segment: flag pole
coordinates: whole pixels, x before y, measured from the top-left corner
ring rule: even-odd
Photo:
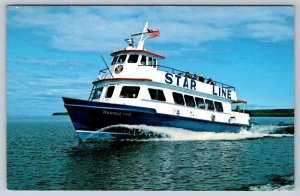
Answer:
[[[144,49],[144,42],[146,38],[144,40],[144,34],[147,33],[148,26],[148,22],[146,22],[141,35],[138,45],[138,49]]]

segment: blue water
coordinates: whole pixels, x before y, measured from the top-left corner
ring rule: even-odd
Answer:
[[[70,120],[67,116],[53,116],[49,117],[8,117],[7,130],[7,169],[8,189],[19,190],[197,190],[294,190],[294,139],[293,135],[275,134],[269,133],[279,128],[278,123],[293,124],[295,118],[251,118],[255,124],[249,132],[244,130],[237,134],[213,133],[197,133],[179,129],[140,126],[144,129],[149,129],[168,134],[171,138],[164,138],[145,140],[116,141],[112,140],[105,140],[94,143],[79,143]]]

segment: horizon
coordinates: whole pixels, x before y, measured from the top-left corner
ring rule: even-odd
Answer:
[[[236,87],[238,98],[248,100],[248,110],[259,109],[294,109],[294,10],[293,6],[137,6],[113,6],[7,6],[7,13],[6,71],[7,79],[7,116],[32,115],[51,115],[55,112],[66,112],[61,97],[70,97],[82,99],[88,99],[92,84],[100,69],[105,68],[100,57],[101,53],[107,62],[112,58],[108,55],[113,51],[126,47],[125,39],[133,33],[139,32],[147,20],[151,29],[159,29],[161,33],[159,37],[152,39],[148,39],[145,45],[147,50],[167,56],[161,65],[174,67],[174,68],[200,74],[204,76]]]

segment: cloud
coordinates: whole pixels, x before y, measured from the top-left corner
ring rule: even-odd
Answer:
[[[292,39],[294,35],[292,27],[280,24],[272,23],[258,23],[254,24],[250,24],[246,26],[247,31],[248,31],[250,36],[254,38],[262,39],[262,40],[275,42],[279,41],[283,41],[287,39]]]
[[[15,57],[8,57],[7,60],[8,68],[10,68],[14,65],[22,66],[26,66],[28,70],[28,68],[48,70],[55,68],[55,71],[60,70],[65,70],[66,67],[68,67],[68,70],[80,70],[82,69],[93,66],[89,63],[81,61],[76,60],[64,59],[53,58],[35,57],[23,57],[17,56]]]
[[[7,98],[10,103],[14,103],[19,102],[21,96],[24,107],[28,107],[25,105],[37,99],[49,100],[46,102],[51,102],[50,100],[54,98],[59,99],[63,96],[76,97],[86,99],[92,87],[91,81],[96,78],[96,74],[92,75],[87,74],[87,69],[85,68],[85,72],[79,71],[75,71],[71,74],[67,74],[65,66],[69,67],[74,64],[80,67],[81,65],[74,62],[70,62],[61,59],[33,58],[18,57],[14,58],[8,58],[7,71]],[[69,71],[72,70],[68,68]]]
[[[178,44],[184,47],[187,45],[195,47],[205,42],[226,40],[240,38],[249,38],[264,41],[278,42],[293,39],[293,8],[288,6],[181,6],[127,6],[123,7],[119,6],[20,6],[16,10],[12,5],[8,9],[8,26],[11,28],[24,28],[31,29],[34,34],[44,37],[48,46],[51,48],[68,51],[98,51],[107,53],[112,50],[124,47],[126,45],[122,41],[128,36],[133,33],[142,30],[142,26],[147,19],[151,28],[159,28],[161,32],[159,43],[155,41],[157,49],[162,45]]]

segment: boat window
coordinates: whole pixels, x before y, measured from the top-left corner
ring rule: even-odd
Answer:
[[[101,87],[96,89],[95,88],[92,99],[96,99],[100,98],[101,95],[103,90],[103,87]]]
[[[207,105],[207,109],[213,111],[215,110],[214,105],[212,100],[207,100],[206,98],[205,103]]]
[[[116,63],[118,56],[115,56],[112,61],[111,64],[112,65],[114,65]]]
[[[113,94],[115,87],[116,86],[109,86],[107,89],[107,91],[105,97],[106,98],[111,98]]]
[[[185,105],[184,99],[182,94],[174,92],[171,94],[173,94],[173,98],[175,103],[181,105]]]
[[[152,57],[149,57],[148,60],[148,65],[152,65]]]
[[[201,98],[196,97],[195,99],[197,107],[201,109],[205,109],[205,105],[204,100],[205,99]]]
[[[131,55],[130,55],[128,59],[128,63],[137,63],[139,55],[133,54]]]
[[[223,107],[221,102],[214,101],[216,102],[214,102],[215,104],[216,111],[221,112],[223,112]]]
[[[142,56],[141,60],[141,64],[144,65],[146,65],[146,56]]]
[[[121,63],[125,62],[127,55],[120,55],[117,61],[117,63]]]
[[[184,98],[187,106],[194,107],[195,107],[195,103],[194,98],[193,96],[185,95],[184,94]]]
[[[164,95],[163,90],[155,89],[149,89],[151,88],[148,89],[151,99],[153,100],[166,101],[166,99]]]
[[[140,90],[140,87],[132,86],[123,86],[122,91],[121,89],[120,97],[123,98],[137,98]]]
[[[156,59],[153,59],[153,65],[157,65],[157,63]]]

